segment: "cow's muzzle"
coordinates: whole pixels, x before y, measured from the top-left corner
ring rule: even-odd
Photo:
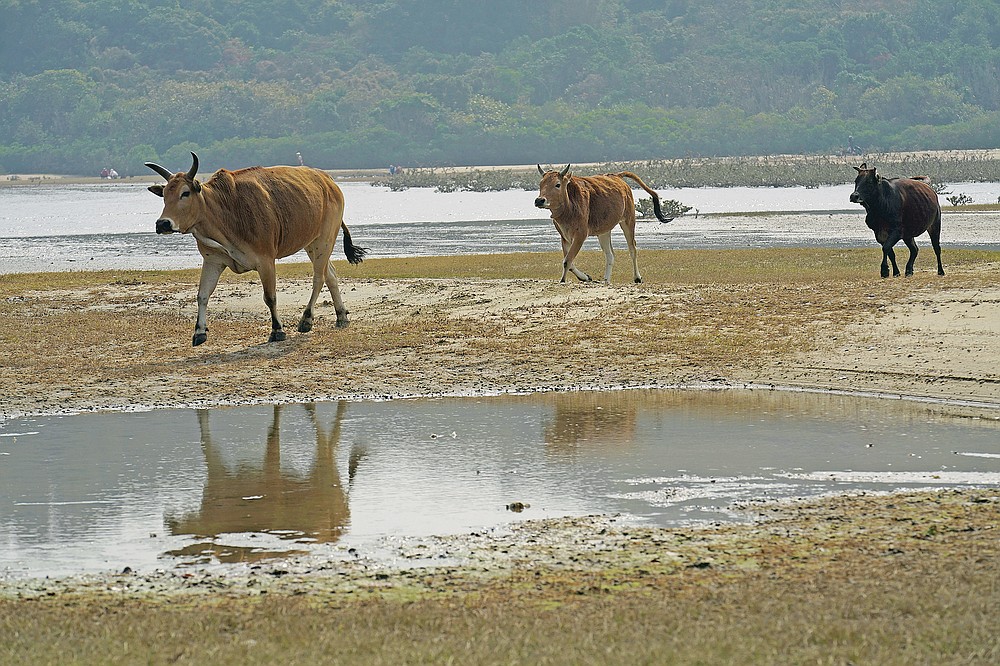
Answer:
[[[156,234],[167,234],[174,233],[176,230],[171,219],[159,219],[156,223]]]
[[[862,198],[858,192],[853,192],[850,196],[850,201],[853,203],[859,203],[863,204],[864,203]]]
[[[544,209],[548,207],[547,200],[543,197],[539,197],[535,199],[535,207]]]

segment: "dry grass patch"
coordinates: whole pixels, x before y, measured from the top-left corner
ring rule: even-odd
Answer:
[[[1000,656],[995,620],[1000,609],[998,496],[993,489],[894,496],[844,497],[806,504],[764,508],[770,522],[713,529],[648,529],[629,527],[571,531],[561,540],[503,540],[503,547],[519,553],[508,566],[484,565],[384,572],[376,585],[370,574],[333,570],[288,582],[288,577],[263,581],[244,592],[195,597],[179,590],[135,595],[107,590],[0,601],[0,661],[7,663],[278,663],[455,663],[504,664],[655,663],[660,664],[773,663],[994,664]],[[542,542],[557,543],[550,553]]]

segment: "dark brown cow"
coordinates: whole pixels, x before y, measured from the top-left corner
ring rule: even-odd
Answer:
[[[312,329],[315,304],[325,282],[333,298],[338,327],[346,326],[348,312],[343,303],[334,269],[330,259],[337,236],[342,226],[344,233],[344,250],[349,263],[358,264],[368,250],[353,245],[348,228],[343,222],[344,198],[340,188],[325,172],[307,167],[255,167],[234,171],[219,169],[205,184],[197,180],[198,156],[192,152],[193,164],[188,172],[173,173],[151,161],[144,164],[167,180],[167,184],[150,186],[148,190],[164,199],[164,207],[156,224],[157,234],[191,233],[196,239],[203,263],[197,299],[198,309],[193,345],[202,344],[207,338],[206,305],[225,268],[240,274],[254,269],[260,274],[266,306],[270,309],[272,328],[269,342],[282,341],[286,336],[277,315],[275,261],[305,249],[313,264],[313,291],[297,328],[302,333]]]
[[[570,270],[580,281],[591,281],[591,277],[575,267],[574,261],[587,237],[597,236],[606,258],[604,281],[609,285],[614,261],[610,237],[614,226],[620,226],[624,233],[632,261],[635,283],[643,282],[637,264],[637,250],[635,242],[635,208],[631,189],[623,179],[628,178],[634,181],[652,197],[655,215],[662,223],[673,220],[662,213],[658,194],[652,190],[635,174],[628,172],[587,177],[572,176],[569,164],[561,172],[545,171],[538,164],[538,170],[542,177],[535,203],[536,207],[550,210],[553,223],[561,237],[563,256],[563,271],[561,281],[565,282]]]
[[[883,251],[881,274],[883,278],[889,276],[888,262],[892,262],[893,276],[900,276],[893,248],[901,238],[911,252],[904,271],[906,276],[912,275],[914,263],[919,251],[914,238],[927,231],[937,259],[938,275],[944,275],[940,246],[941,212],[937,194],[928,183],[928,178],[924,176],[887,179],[877,174],[876,168],[868,168],[865,162],[859,167],[853,167],[857,172],[854,191],[850,196],[850,201],[863,205],[866,210],[866,224],[872,230]]]

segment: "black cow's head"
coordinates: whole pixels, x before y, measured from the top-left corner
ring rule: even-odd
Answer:
[[[854,192],[850,196],[850,201],[864,205],[868,202],[876,198],[878,191],[878,183],[880,179],[874,167],[868,168],[866,163],[862,163],[860,167],[853,167],[857,173]]]

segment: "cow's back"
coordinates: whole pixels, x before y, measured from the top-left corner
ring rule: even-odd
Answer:
[[[599,228],[603,231],[617,224],[629,210],[634,210],[634,203],[631,189],[620,177],[607,175],[580,177],[581,189],[587,190],[589,202],[589,218],[588,223],[592,231]]]
[[[344,200],[341,190],[326,173],[309,167],[276,166],[272,167],[255,167],[234,171],[219,170],[206,185],[217,198],[219,206],[229,218],[227,225],[230,232],[245,241],[259,246],[266,242],[274,256],[280,258],[294,253],[323,234],[335,232],[331,227],[334,220],[339,224],[343,214]]]
[[[932,187],[923,180],[904,178],[899,178],[893,183],[900,197],[900,210],[903,226],[916,234],[922,233],[940,214],[940,206],[937,194]]]

